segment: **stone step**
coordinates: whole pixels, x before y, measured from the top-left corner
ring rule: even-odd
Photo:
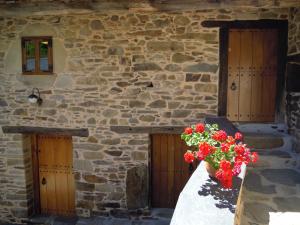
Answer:
[[[244,143],[246,143],[250,148],[259,149],[268,149],[279,148],[283,146],[284,144],[284,137],[276,134],[272,134],[252,133],[244,133]]]

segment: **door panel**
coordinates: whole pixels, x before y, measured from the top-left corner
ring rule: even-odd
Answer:
[[[229,120],[236,121],[238,120],[238,101],[239,103],[238,97],[239,97],[237,93],[239,92],[239,79],[240,79],[239,75],[240,46],[240,40],[241,36],[239,31],[237,30],[230,30],[229,40],[228,57],[228,75],[227,108],[227,116]]]
[[[277,81],[277,67],[278,31],[274,29],[269,29],[265,30],[261,29],[232,29],[229,33],[228,66],[227,108],[227,118],[232,121],[274,122],[275,114],[276,83]],[[236,84],[236,87],[233,91],[232,84]],[[236,73],[236,77],[232,75]]]
[[[245,30],[241,32],[241,37],[240,42],[241,40],[240,49],[241,54],[240,57],[240,70],[239,74],[240,78],[238,97],[238,101],[239,113],[238,120],[241,121],[250,121],[251,98],[251,79],[252,57],[252,45],[253,47],[252,38],[252,31],[250,30]]]
[[[152,197],[151,199],[152,203],[152,207],[167,208],[174,208],[176,204],[178,197],[184,186],[188,180],[190,175],[189,166],[184,160],[183,156],[188,148],[182,140],[181,141],[180,135],[174,134],[153,134],[152,137],[151,176],[152,190],[151,188]]]
[[[72,141],[71,137],[57,136],[38,135],[37,139],[39,168],[40,192],[40,196],[41,214],[68,215],[73,215],[75,211],[74,192],[74,179],[72,169]]]
[[[251,93],[251,121],[263,121],[262,112],[263,114],[262,103],[262,97],[261,99],[263,87],[262,85],[263,83],[262,71],[263,73],[264,57],[263,59],[264,45],[263,43],[264,39],[263,33],[259,30],[254,30],[253,33],[253,43],[255,43],[255,48],[252,49],[253,55],[253,63]]]

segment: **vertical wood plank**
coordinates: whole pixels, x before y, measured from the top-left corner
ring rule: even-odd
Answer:
[[[248,30],[243,30],[241,31],[240,62],[240,71],[239,76],[240,74],[239,93],[239,98],[238,102],[239,108],[239,116],[238,120],[241,121],[250,121],[251,101],[251,83],[252,55],[252,50],[253,46],[252,39],[252,31],[247,29]]]
[[[252,93],[251,98],[251,121],[258,122],[263,121],[262,114],[262,83],[263,63],[264,65],[263,54],[264,49],[263,40],[263,32],[260,30],[254,30],[253,33],[253,46],[252,50],[253,54],[252,78],[251,93]]]
[[[168,200],[168,196],[167,198],[168,192],[168,159],[167,161],[168,153],[168,148],[167,143],[168,145],[167,138],[168,134],[161,134],[161,147],[160,152],[161,156],[160,165],[161,169],[160,186],[161,195],[160,200],[162,207],[167,208],[168,206],[167,204]]]
[[[234,29],[229,31],[228,57],[228,75],[227,96],[227,118],[232,121],[238,121],[238,112],[239,106],[238,107],[239,78],[239,74],[240,46],[241,36],[239,31]],[[237,88],[233,91],[231,87]]]
[[[169,208],[172,208],[174,206],[175,202],[173,195],[174,195],[174,158],[175,154],[174,147],[174,139],[179,135],[171,134],[167,136],[168,155],[168,159],[167,157],[168,163],[168,200],[168,204]]]
[[[161,138],[159,134],[153,134],[152,137],[153,148],[152,149],[152,173],[152,206],[155,207],[159,207],[160,199],[160,190],[159,192],[160,184],[160,146]]]
[[[262,92],[263,98],[262,102],[263,111],[263,115],[264,121],[274,121],[275,111],[275,101],[276,91],[277,69],[277,60],[278,38],[278,34],[276,30],[273,29],[269,30],[264,30],[264,61],[263,84]]]

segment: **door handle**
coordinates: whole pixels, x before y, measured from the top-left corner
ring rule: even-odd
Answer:
[[[234,91],[235,89],[236,91],[237,87],[235,83],[236,82],[232,82],[231,87],[230,85],[230,89]]]
[[[44,185],[48,182],[46,182],[46,178],[43,177],[42,179],[42,183],[41,181],[42,185]]]

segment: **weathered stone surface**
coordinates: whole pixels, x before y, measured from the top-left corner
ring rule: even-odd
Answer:
[[[108,180],[106,178],[97,176],[95,175],[89,174],[85,174],[82,176],[85,181],[89,183],[104,183]]]
[[[300,198],[296,197],[276,197],[272,199],[276,204],[277,205],[277,209],[281,212],[299,212],[300,210]]]
[[[158,64],[152,63],[144,63],[140,64],[135,64],[133,68],[134,71],[157,71],[161,70],[160,66],[156,65]]]
[[[142,208],[146,206],[147,206],[148,200],[148,178],[147,167],[144,165],[139,165],[141,166],[134,167],[128,170],[127,169],[126,184],[126,197],[127,207],[130,209]]]
[[[194,60],[194,57],[187,55],[185,55],[181,53],[175,53],[172,57],[172,61],[176,63],[183,63],[185,62]]]
[[[191,113],[191,111],[189,110],[174,110],[172,114],[172,117],[177,118],[184,118],[190,115]]]
[[[264,194],[275,194],[276,192],[275,185],[262,185],[261,179],[259,175],[253,172],[249,172],[244,179],[244,186],[245,186],[247,190]]]
[[[176,25],[185,26],[189,24],[190,23],[190,19],[187,17],[180,15],[179,15],[174,18],[174,22]]]
[[[3,107],[8,106],[7,102],[5,100],[1,99],[0,100],[0,107]]]
[[[277,211],[270,206],[266,204],[258,203],[245,203],[244,208],[245,215],[250,218],[253,222],[260,224],[268,224],[269,222],[269,212],[273,212]]]
[[[164,100],[158,100],[151,102],[148,106],[151,108],[165,108],[166,106],[166,101]]]
[[[148,42],[147,46],[148,50],[153,51],[182,51],[184,50],[184,46],[183,43],[179,42],[174,42],[156,41],[150,41],[152,42]]]
[[[103,152],[107,153],[106,154],[113,156],[121,156],[122,155],[122,151],[112,150],[114,151],[110,150],[111,151],[107,150]]]
[[[138,108],[144,108],[145,107],[145,103],[141,101],[135,100],[133,100],[129,102],[129,106],[133,108],[135,107]]]
[[[94,191],[95,187],[95,184],[87,183],[80,182],[76,182],[75,184],[76,188],[77,189],[81,191],[85,191],[89,192]]]
[[[120,144],[121,140],[119,138],[115,138],[113,139],[105,139],[101,141],[102,144],[111,145],[113,145]]]
[[[118,47],[110,47],[108,50],[108,54],[111,55],[123,55],[124,53],[124,51],[122,47],[116,46]]]
[[[216,73],[218,69],[218,66],[216,65],[204,63],[200,63],[198,64],[190,65],[185,67],[183,70],[185,72],[197,73],[200,72],[207,72]]]
[[[195,82],[199,81],[199,80],[201,76],[201,74],[195,74],[187,73],[186,76],[185,81],[188,82]]]
[[[138,118],[142,121],[148,122],[152,122],[155,121],[155,117],[150,115],[143,115]]]
[[[103,159],[104,157],[103,153],[101,152],[90,152],[86,151],[82,153],[84,154],[83,155],[84,159],[90,160],[93,159]]]
[[[217,85],[215,84],[196,84],[195,86],[195,90],[198,92],[216,93],[217,93]]]
[[[274,183],[275,184],[280,184],[290,186],[294,186],[298,184],[300,184],[300,173],[297,172],[297,171],[290,169],[266,169],[261,172],[261,173],[266,179]]]
[[[181,70],[181,67],[175,64],[168,64],[167,66],[166,64],[165,70],[172,72],[176,72]]]
[[[92,20],[90,25],[92,30],[100,30],[104,29],[104,27],[101,21],[99,20]]]

